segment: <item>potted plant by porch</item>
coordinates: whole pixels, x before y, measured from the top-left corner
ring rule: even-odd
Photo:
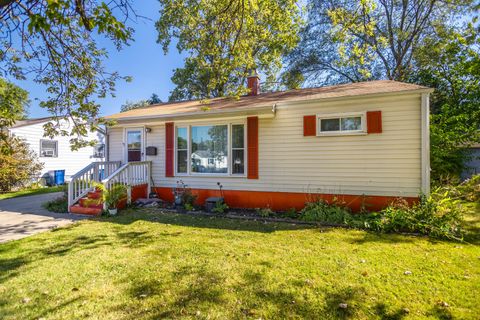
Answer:
[[[127,196],[127,188],[125,185],[121,184],[115,184],[109,189],[111,190],[103,190],[103,198],[106,205],[108,211],[110,215],[116,215],[118,210],[118,205],[120,201],[124,200]]]

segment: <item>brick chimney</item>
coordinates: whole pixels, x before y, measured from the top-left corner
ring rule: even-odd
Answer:
[[[251,75],[247,77],[247,87],[249,90],[248,95],[251,96],[255,96],[259,94],[260,92],[260,79],[255,70]]]

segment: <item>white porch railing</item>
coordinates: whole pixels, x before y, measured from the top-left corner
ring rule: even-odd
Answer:
[[[137,162],[129,162],[123,165],[116,170],[103,180],[102,179],[102,183],[108,191],[112,186],[116,184],[122,184],[128,186],[128,198],[127,202],[130,203],[131,201],[131,187],[139,185],[147,184],[147,195],[150,191],[151,185],[151,161],[139,161]]]
[[[76,203],[79,199],[83,197],[90,191],[91,191],[95,182],[100,182],[106,177],[110,176],[114,172],[120,167],[121,163],[120,161],[111,161],[109,162],[94,162],[89,165],[72,176],[70,181],[68,185],[68,205],[69,207]]]

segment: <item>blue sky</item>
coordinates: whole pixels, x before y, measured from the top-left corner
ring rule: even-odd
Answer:
[[[136,23],[130,25],[135,29],[134,40],[130,46],[123,48],[119,53],[109,41],[105,40],[99,41],[99,46],[107,48],[109,52],[109,60],[104,62],[107,70],[117,71],[122,75],[129,75],[133,77],[133,81],[129,83],[117,82],[116,98],[108,97],[99,101],[102,115],[118,112],[121,106],[126,100],[135,101],[149,98],[152,93],[157,93],[163,102],[167,100],[170,92],[174,87],[170,80],[174,69],[183,65],[183,57],[179,55],[175,47],[170,48],[169,54],[165,56],[160,45],[156,43],[157,34],[154,24],[159,16],[159,2],[155,0],[143,0],[134,3],[138,14],[150,18],[151,20],[142,19]],[[29,118],[49,116],[47,111],[39,107],[39,99],[46,98],[45,87],[37,84],[32,81],[15,81],[21,87],[29,91],[31,102],[29,109]]]

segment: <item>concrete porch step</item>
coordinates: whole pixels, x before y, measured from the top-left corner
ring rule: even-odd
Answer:
[[[78,204],[74,204],[76,205],[70,206],[69,211],[71,213],[86,215],[97,216],[102,214],[103,208],[93,207],[84,207]]]
[[[87,195],[79,200],[77,204],[70,206],[69,211],[71,213],[96,216],[101,214],[103,210],[102,191],[98,190],[94,190],[87,193]]]
[[[88,191],[87,197],[90,199],[101,199],[102,195],[102,191],[90,191],[89,193]]]
[[[93,199],[86,197],[82,198],[78,202],[80,206],[85,207],[102,208],[103,206],[103,201],[100,199]]]

